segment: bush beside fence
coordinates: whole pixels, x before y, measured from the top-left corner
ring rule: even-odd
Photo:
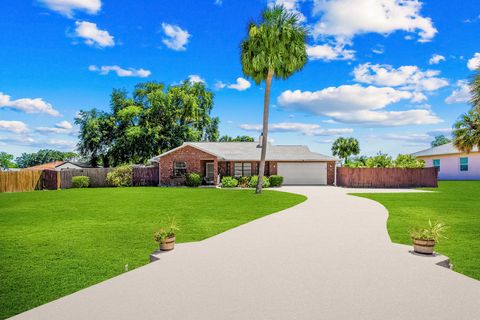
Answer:
[[[412,169],[408,168],[353,168],[339,167],[337,170],[337,176],[336,180],[338,186],[357,188],[403,188],[426,187],[438,187],[437,174],[437,170],[434,168]]]

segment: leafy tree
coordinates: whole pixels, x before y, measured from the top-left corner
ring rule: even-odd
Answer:
[[[136,85],[131,97],[125,90],[113,90],[111,95],[110,112],[103,112],[93,109],[89,111],[82,111],[76,121],[80,128],[78,148],[81,154],[89,159],[92,164],[101,163],[105,166],[135,163],[144,163],[152,157],[162,152],[176,147],[187,141],[218,141],[219,134],[218,129],[219,119],[210,117],[213,106],[213,93],[207,89],[203,83],[192,83],[186,80],[182,84],[166,87],[162,83],[153,82],[141,83]]]
[[[79,156],[75,153],[71,152],[63,152],[55,150],[47,149],[42,149],[35,153],[24,153],[19,157],[16,158],[16,162],[20,168],[24,168],[38,165],[55,161],[64,161],[71,160]]]
[[[395,160],[394,163],[394,167],[403,168],[423,168],[425,167],[425,163],[423,160],[415,158],[414,156],[407,154],[399,154]]]
[[[453,134],[454,136],[453,145],[459,150],[463,152],[469,153],[476,147],[480,149],[480,112],[476,110],[473,106],[469,111],[461,116],[458,121],[455,122]]]
[[[338,157],[342,159],[345,163],[349,163],[349,157],[353,155],[358,155],[360,152],[360,148],[358,140],[354,138],[348,138],[338,137],[333,143],[331,149],[333,155]]]
[[[7,153],[2,151],[1,153],[0,151],[0,169],[15,168],[17,167],[17,164],[13,161],[14,157],[13,155]]]
[[[394,163],[392,159],[389,155],[380,152],[375,156],[371,157],[367,159],[366,164],[367,167],[372,168],[386,168],[393,167]]]
[[[431,147],[435,147],[450,143],[451,141],[452,140],[447,138],[443,135],[437,135],[431,143]]]
[[[356,168],[366,167],[366,163],[368,159],[368,157],[366,156],[358,156],[351,159],[346,163],[345,162],[345,167]]]
[[[219,141],[222,142],[254,142],[254,138],[249,136],[238,136],[234,138],[230,137],[232,136],[225,135],[221,137],[220,137]]]
[[[296,72],[302,69],[307,61],[306,44],[307,31],[300,23],[297,15],[289,12],[282,6],[274,6],[263,11],[260,21],[257,23],[251,23],[248,27],[248,34],[241,44],[241,57],[242,69],[245,76],[253,79],[257,85],[265,80],[265,89],[264,102],[261,159],[259,169],[259,177],[256,189],[257,194],[261,192],[265,166],[265,160],[268,137],[268,118],[270,99],[270,94],[272,79],[286,79]]]

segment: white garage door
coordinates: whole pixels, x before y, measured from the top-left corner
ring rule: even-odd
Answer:
[[[283,176],[284,178],[284,184],[289,185],[327,185],[327,164],[323,162],[301,163],[286,163],[278,162],[278,175]]]

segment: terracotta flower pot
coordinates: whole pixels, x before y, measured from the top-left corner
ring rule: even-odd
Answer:
[[[431,255],[432,253],[433,255],[433,250],[435,245],[435,241],[433,240],[420,239],[412,238],[413,241],[414,251],[418,253]]]
[[[163,251],[169,251],[174,249],[175,241],[175,237],[169,237],[171,238],[166,238],[164,242],[160,243],[160,250]]]

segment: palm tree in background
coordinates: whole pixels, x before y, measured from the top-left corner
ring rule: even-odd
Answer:
[[[354,138],[346,138],[340,137],[335,140],[332,145],[331,150],[333,155],[336,156],[340,157],[346,163],[348,163],[349,157],[353,155],[358,155],[360,152],[360,148],[358,140]]]
[[[476,146],[480,151],[480,65],[477,69],[470,82],[470,86],[471,98],[470,102],[472,107],[468,112],[460,116],[454,125],[453,136],[454,136],[453,145],[459,150],[463,152],[470,153]]]
[[[480,112],[480,65],[476,70],[476,72],[472,78],[470,82],[470,90],[472,98],[471,97],[471,102],[472,106],[476,109],[477,112]]]
[[[454,128],[453,132],[454,138],[453,143],[456,148],[461,151],[468,153],[472,151],[472,149],[476,147],[480,150],[480,113],[474,106],[466,113],[460,116],[459,120],[454,124]]]
[[[300,24],[297,15],[289,12],[282,6],[272,6],[263,11],[259,23],[250,23],[248,27],[248,34],[241,44],[241,56],[242,70],[245,76],[253,79],[258,86],[264,80],[266,84],[264,98],[263,127],[261,139],[261,158],[256,193],[261,193],[264,173],[268,138],[268,119],[270,99],[270,94],[272,79],[286,79],[296,72],[302,69],[307,61],[306,44],[307,30]]]

